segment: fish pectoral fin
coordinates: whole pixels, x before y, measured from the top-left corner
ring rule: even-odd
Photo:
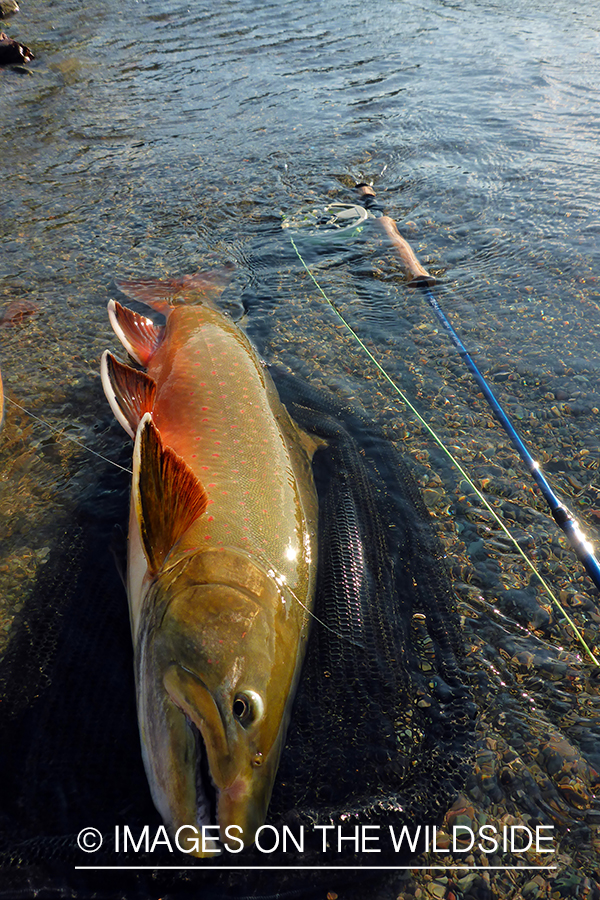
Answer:
[[[196,304],[204,300],[213,301],[224,291],[232,276],[233,266],[224,266],[191,275],[166,279],[156,279],[144,278],[128,280],[115,280],[116,286],[126,295],[150,306],[167,316],[170,308],[178,303]]]
[[[162,566],[169,552],[196,519],[206,510],[208,499],[205,489],[185,461],[169,447],[164,445],[150,414],[145,413],[137,430],[133,459],[133,475],[132,496],[144,551],[151,574],[156,574]]]
[[[164,326],[157,326],[149,319],[123,306],[116,301],[111,300],[108,305],[109,320],[115,333],[128,353],[142,366],[147,367],[163,338],[164,332]]]
[[[116,418],[131,437],[134,438],[140,422],[145,413],[152,411],[156,392],[156,382],[145,373],[119,362],[108,350],[104,352],[101,362],[101,379],[105,394]]]
[[[299,425],[289,412],[285,406],[283,406],[288,424],[288,428],[298,444],[301,446],[310,462],[317,450],[328,447],[328,442],[324,439],[315,434],[309,432]]]
[[[292,421],[296,429],[298,440],[310,460],[311,460],[317,450],[328,447],[328,442],[324,439],[308,432],[303,429],[292,419]]]

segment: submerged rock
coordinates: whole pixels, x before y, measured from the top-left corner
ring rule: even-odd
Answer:
[[[0,18],[6,18],[10,16],[19,11],[18,3],[14,0],[0,0]]]
[[[0,65],[4,65],[24,63],[29,62],[35,58],[33,52],[23,44],[8,37],[6,33],[0,31]]]

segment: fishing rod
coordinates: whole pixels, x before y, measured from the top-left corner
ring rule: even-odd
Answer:
[[[539,464],[533,457],[514,427],[462,341],[442,309],[431,288],[438,282],[419,262],[407,241],[401,236],[393,219],[385,215],[379,215],[374,218],[384,231],[400,258],[405,269],[410,276],[409,286],[419,288],[431,308],[474,377],[486,400],[534,479],[549,507],[555,521],[565,534],[573,550],[596,587],[600,591],[600,566],[595,557],[591,543],[586,539],[574,515],[559,499],[548,482]],[[378,211],[375,199],[375,193],[371,186],[361,183],[357,188],[359,195],[365,199],[365,206],[370,211]]]

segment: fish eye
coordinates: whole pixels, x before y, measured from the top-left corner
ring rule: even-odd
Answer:
[[[262,713],[263,704],[259,695],[252,691],[239,692],[235,695],[232,708],[233,714],[243,727],[248,727],[259,718]]]

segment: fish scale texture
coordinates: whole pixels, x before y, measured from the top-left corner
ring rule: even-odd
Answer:
[[[313,460],[320,505],[319,567],[316,608],[306,661],[267,821],[309,830],[316,824],[437,824],[459,791],[470,768],[475,708],[459,672],[460,638],[442,551],[415,483],[397,452],[370,423],[282,372],[272,372],[283,399],[298,424],[328,441]],[[342,878],[329,873],[225,874],[212,872],[209,861],[198,861],[204,873],[74,873],[74,866],[90,863],[75,843],[79,830],[92,824],[104,834],[104,850],[92,857],[95,864],[114,864],[114,826],[156,829],[161,822],[152,804],[142,766],[136,720],[127,602],[108,549],[112,524],[127,517],[127,489],[112,475],[91,490],[70,533],[58,540],[22,615],[0,673],[0,760],[5,788],[0,803],[0,898],[33,896],[34,889],[49,897],[197,897],[200,883],[203,897],[310,897]],[[359,863],[353,853],[324,855],[318,842],[301,853],[222,855],[216,863],[232,865]],[[189,856],[156,853],[118,855],[120,865],[195,864]]]

